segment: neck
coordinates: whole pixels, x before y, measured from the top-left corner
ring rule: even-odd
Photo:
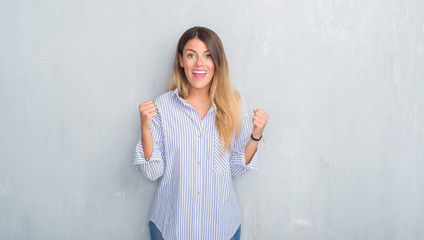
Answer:
[[[190,89],[190,93],[188,97],[188,98],[192,99],[203,100],[208,99],[209,101],[209,88],[204,88],[206,89]]]

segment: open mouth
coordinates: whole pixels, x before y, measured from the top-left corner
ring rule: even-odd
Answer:
[[[205,77],[207,73],[207,71],[201,70],[196,70],[192,72],[194,73],[193,74],[196,79],[201,79]]]

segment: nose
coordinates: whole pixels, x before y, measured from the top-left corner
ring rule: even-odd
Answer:
[[[203,64],[203,58],[202,57],[198,57],[196,60],[196,65],[198,66],[202,66]]]

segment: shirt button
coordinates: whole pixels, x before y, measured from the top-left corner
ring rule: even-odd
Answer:
[[[202,192],[198,192],[198,195],[202,194],[200,193]]]
[[[201,138],[201,134],[199,134],[198,137]]]
[[[199,165],[202,163],[199,161],[198,164]]]

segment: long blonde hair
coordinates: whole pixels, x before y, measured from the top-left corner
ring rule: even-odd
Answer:
[[[190,95],[190,85],[184,73],[184,68],[180,67],[179,60],[180,53],[182,55],[185,44],[191,39],[197,38],[204,42],[208,48],[212,57],[214,64],[214,72],[213,77],[209,91],[209,97],[216,114],[215,124],[219,134],[221,147],[230,150],[231,148],[231,141],[235,133],[238,137],[241,124],[241,98],[239,94],[234,88],[230,77],[228,65],[222,42],[216,33],[209,29],[204,27],[193,27],[184,32],[180,38],[178,43],[174,60],[173,73],[169,86],[169,90],[173,90],[178,87],[179,96],[185,99]]]

